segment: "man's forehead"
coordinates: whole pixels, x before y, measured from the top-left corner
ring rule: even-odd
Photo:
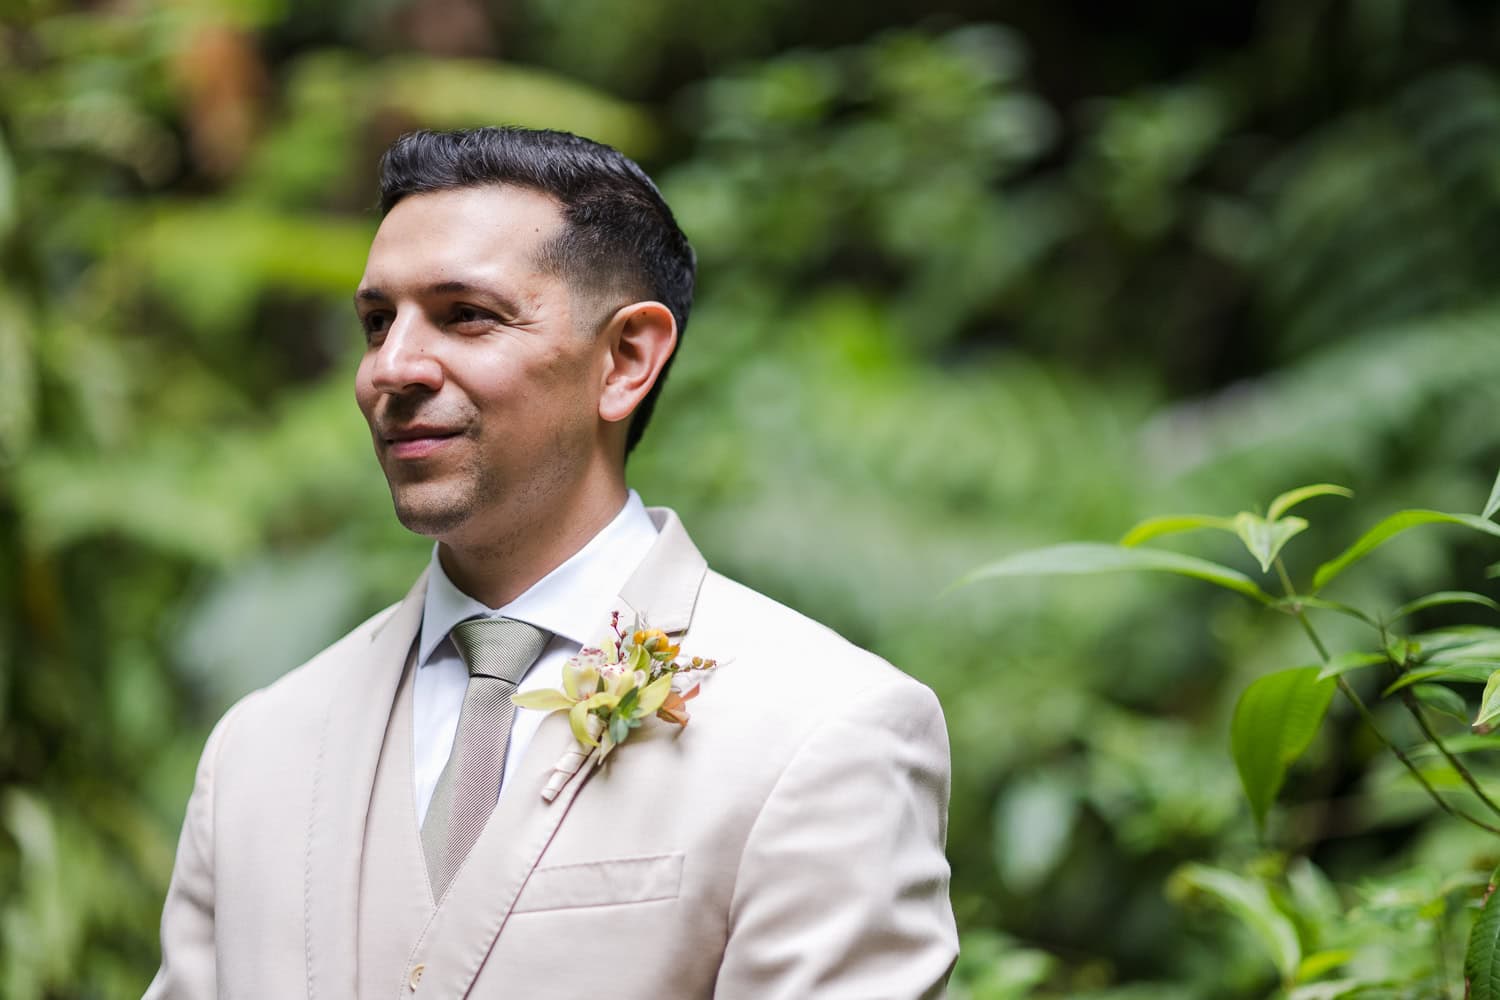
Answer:
[[[550,194],[535,189],[509,184],[486,184],[418,192],[405,196],[388,211],[381,225],[382,230],[395,219],[445,220],[451,217],[481,219],[544,231],[561,227],[564,223],[562,203]]]
[[[420,290],[437,293],[478,289],[502,277],[539,279],[548,275],[539,258],[564,225],[559,204],[548,195],[512,186],[490,186],[427,192],[411,195],[396,204],[384,218],[372,243],[357,298],[371,298],[363,292],[372,289],[389,295]]]

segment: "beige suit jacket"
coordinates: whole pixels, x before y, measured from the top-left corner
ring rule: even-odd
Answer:
[[[683,654],[717,657],[684,730],[651,719],[601,765],[581,767],[550,803],[540,793],[553,765],[573,744],[562,712],[545,720],[467,861],[442,901],[371,900],[371,891],[425,882],[385,860],[368,871],[365,858],[417,857],[421,850],[391,851],[416,837],[416,822],[370,823],[374,774],[422,614],[426,582],[301,667],[233,706],[208,738],[186,816],[162,921],[162,963],[147,998],[379,998],[452,997],[782,1000],[939,997],[958,950],[943,850],[950,772],[942,711],[929,689],[801,615],[710,571],[672,512],[653,509],[661,537],[621,595],[618,609],[683,638]],[[402,940],[409,925],[410,943],[372,956],[361,940]]]

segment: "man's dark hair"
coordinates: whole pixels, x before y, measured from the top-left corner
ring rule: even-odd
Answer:
[[[687,324],[694,291],[695,254],[655,185],[635,162],[608,146],[569,133],[513,127],[488,127],[450,131],[416,131],[402,135],[387,150],[380,161],[380,211],[383,216],[406,196],[426,192],[509,184],[538,191],[556,198],[562,207],[565,230],[543,253],[539,264],[581,289],[661,301],[674,316],[680,341]],[[643,434],[671,363],[670,357],[652,389],[635,410],[627,436],[627,455]]]

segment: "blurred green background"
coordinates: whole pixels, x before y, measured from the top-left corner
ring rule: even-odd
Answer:
[[[724,5],[684,0],[2,0],[0,68],[0,999],[136,997],[155,968],[157,922],[195,759],[217,714],[402,593],[429,550],[398,527],[351,394],[361,337],[349,303],[374,226],[374,160],[401,130],[506,123],[571,129],[619,146],[656,176],[701,256],[699,302],[657,415],[629,471],[647,501],[676,507],[714,566],[832,625],[936,688],[948,714],[955,760],[949,850],[964,948],[956,997],[1246,998],[1276,995],[1281,981],[1254,927],[1182,891],[1172,872],[1198,861],[1283,886],[1309,946],[1344,950],[1362,985],[1294,996],[1453,996],[1473,873],[1497,861],[1496,848],[1434,818],[1340,704],[1260,841],[1227,754],[1229,710],[1249,679],[1313,657],[1288,622],[1192,583],[1120,578],[944,588],[985,559],[1060,539],[1114,539],[1142,515],[1195,508],[1229,514],[1303,482],[1339,481],[1358,497],[1308,509],[1332,534],[1287,554],[1303,570],[1400,505],[1478,511],[1500,458],[1500,11],[1478,0],[1281,0],[1257,4],[736,0]],[[1382,602],[1477,581],[1498,553],[1438,530],[1388,546],[1349,597]]]

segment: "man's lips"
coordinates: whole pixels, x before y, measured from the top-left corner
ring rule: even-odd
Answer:
[[[386,454],[398,459],[413,459],[426,457],[440,450],[450,441],[460,435],[460,431],[447,428],[420,425],[387,430],[382,433]]]

